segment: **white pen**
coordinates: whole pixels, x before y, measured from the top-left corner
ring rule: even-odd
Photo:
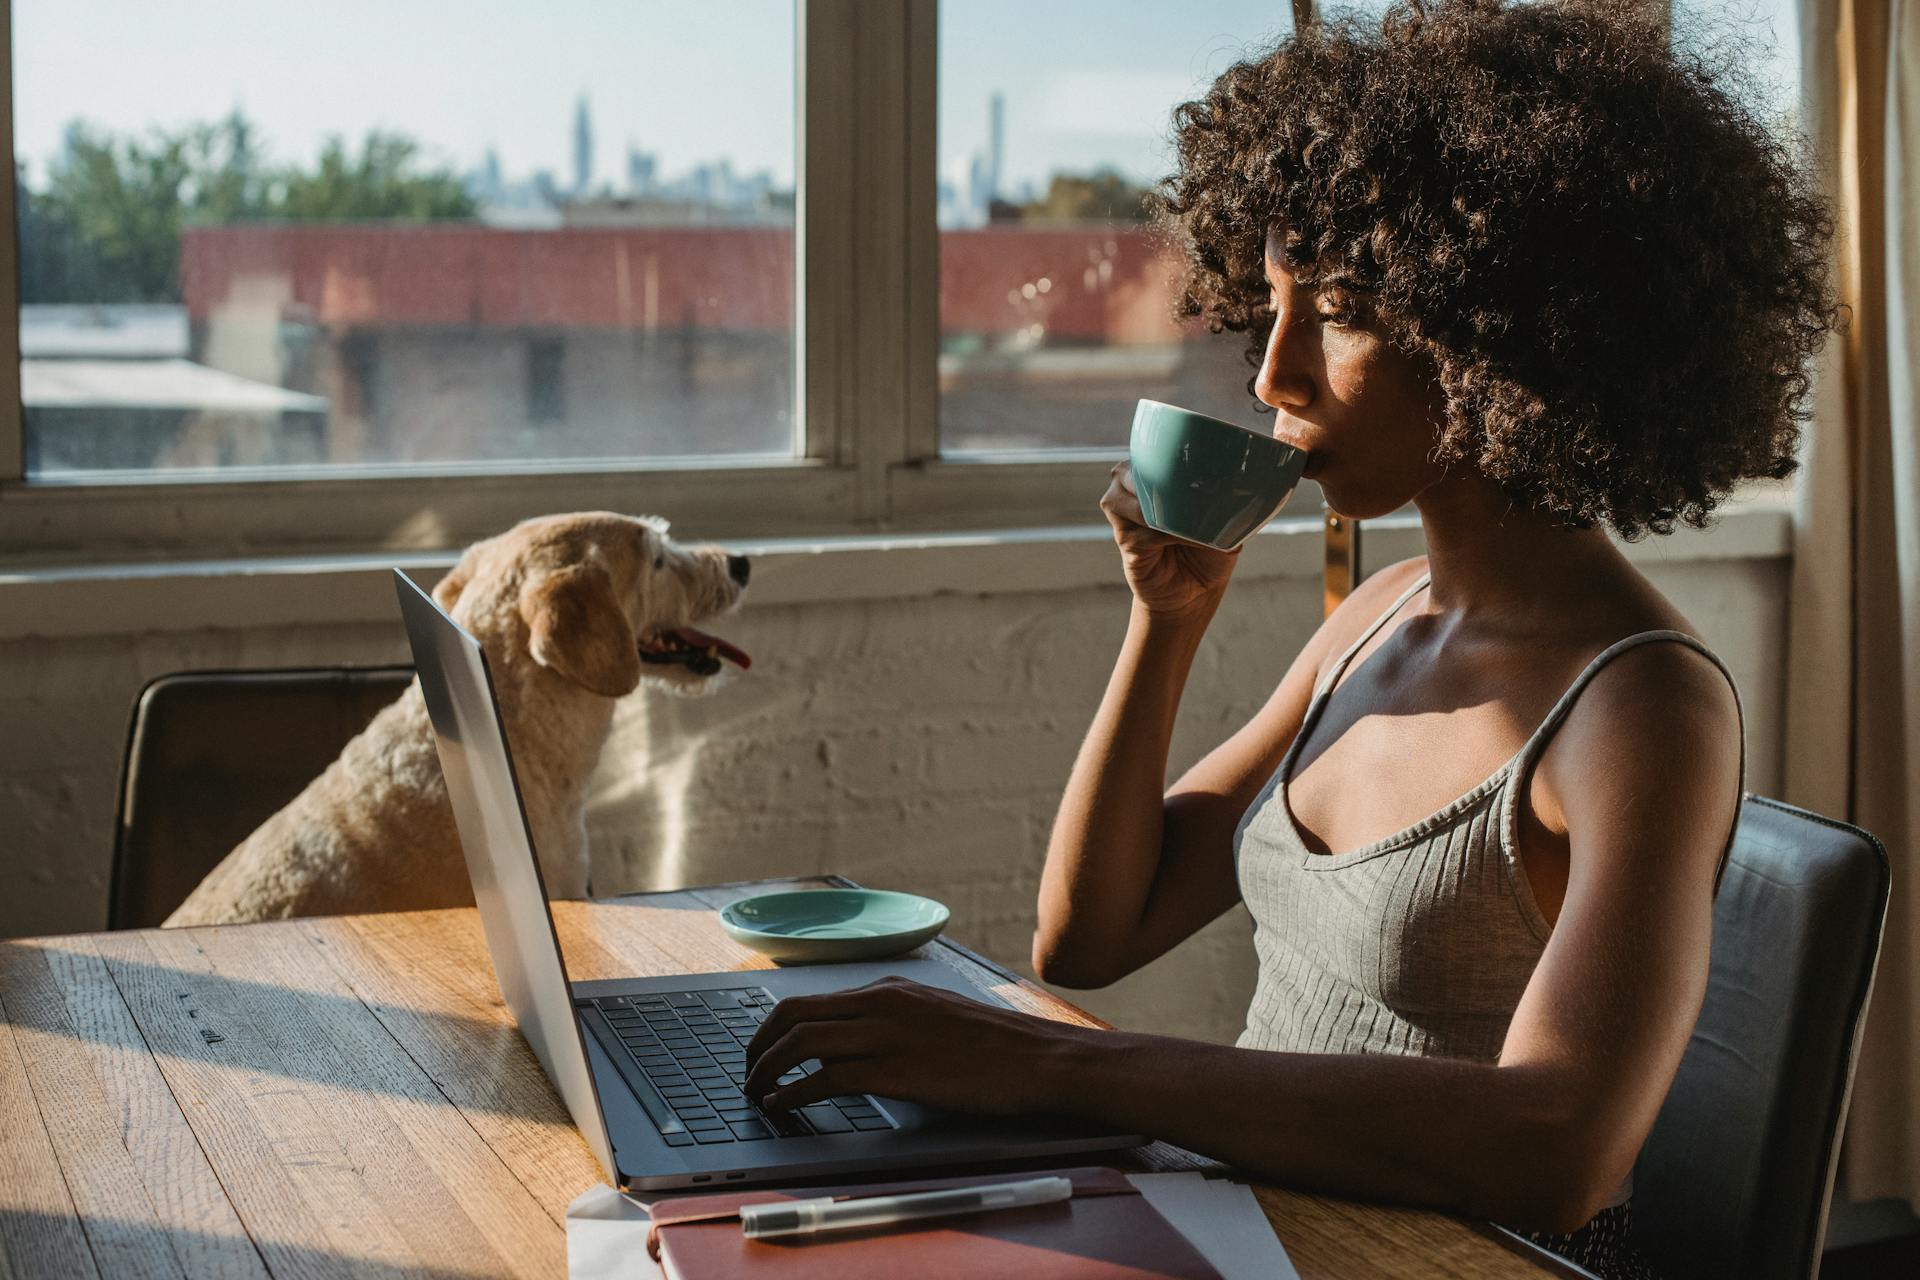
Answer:
[[[883,1224],[976,1211],[1041,1204],[1069,1199],[1073,1189],[1069,1178],[1052,1176],[1005,1183],[841,1200],[828,1197],[745,1206],[739,1211],[745,1236],[758,1239]]]

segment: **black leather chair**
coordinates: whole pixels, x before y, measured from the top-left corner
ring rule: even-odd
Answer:
[[[133,708],[122,769],[109,900],[108,928],[156,927],[226,854],[323,771],[382,708],[396,700],[414,677],[410,666],[179,673],[156,678],[143,689]]]
[[[1715,907],[1709,988],[1689,1047],[1635,1169],[1632,1242],[1668,1277],[1804,1280],[1816,1274],[1863,1018],[1875,971],[1889,895],[1889,862],[1878,840],[1856,828],[1766,798],[1746,798]]]

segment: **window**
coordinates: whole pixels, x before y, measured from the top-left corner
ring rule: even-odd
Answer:
[[[1167,168],[1166,113],[1242,53],[1281,34],[1305,0],[1049,0],[743,0],[731,6],[506,3],[479,16],[416,0],[299,7],[282,0],[190,6],[4,0],[12,80],[13,213],[20,236],[17,362],[0,325],[0,405],[16,370],[25,414],[0,420],[0,545],[15,559],[176,557],[457,545],[531,514],[594,507],[659,512],[695,536],[724,538],[1090,523],[1138,396],[1177,400],[1255,425],[1239,335],[1207,338],[1168,319],[1169,269],[1140,231],[1136,195]],[[1786,6],[1791,0],[1678,0],[1681,7]],[[1313,520],[1309,493],[1288,514]]]
[[[562,364],[565,348],[563,341],[551,337],[530,342],[527,353],[527,415],[530,423],[539,424],[557,423],[565,419],[565,401]]]
[[[1110,447],[1124,438],[1138,398],[1158,398],[1257,427],[1240,336],[1219,337],[1171,318],[1177,261],[1147,221],[1147,191],[1174,166],[1168,121],[1176,104],[1200,96],[1221,70],[1292,28],[1285,6],[1266,0],[1222,0],[1176,5],[1068,0],[1037,6],[1018,0],[959,0],[941,7],[939,72],[940,442],[945,454],[1067,447]]]
[[[13,0],[25,475],[30,480],[146,471],[152,478],[233,466],[314,474],[332,468],[729,455],[793,456],[794,9],[789,0],[748,0],[724,9],[616,4],[515,5],[463,22],[442,5],[351,0],[319,8],[283,3],[161,7],[132,0]]]
[[[1675,39],[1680,47],[1704,52],[1733,51],[1747,76],[1750,93],[1756,107],[1789,131],[1799,129],[1800,59],[1799,0],[1672,0],[1672,17]]]

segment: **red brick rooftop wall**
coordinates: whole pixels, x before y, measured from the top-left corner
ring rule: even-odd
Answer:
[[[515,230],[456,224],[426,225],[260,225],[189,229],[182,234],[182,296],[192,320],[205,320],[223,308],[278,296],[285,316],[339,329],[422,326],[792,331],[794,300],[792,231],[785,228],[582,228]],[[1165,341],[1173,263],[1151,232],[1094,226],[1083,229],[1002,227],[943,232],[940,237],[943,330],[1002,335],[1040,324],[1049,337],[1094,341]]]

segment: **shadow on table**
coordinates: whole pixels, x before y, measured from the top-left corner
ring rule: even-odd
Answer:
[[[31,1061],[49,1052],[36,1036],[103,1045],[166,1061],[230,1068],[434,1105],[448,1105],[570,1126],[572,1122],[511,1019],[489,1020],[362,997],[307,990],[218,971],[209,973],[52,946],[0,942],[0,1018],[13,1029],[19,1053]]]
[[[390,1262],[324,1248],[117,1217],[87,1216],[84,1239],[79,1222],[69,1217],[0,1207],[0,1262],[12,1263],[13,1274],[39,1276],[70,1275],[83,1271],[75,1251],[89,1252],[105,1275],[123,1274],[114,1264],[130,1265],[135,1257],[144,1259],[143,1273],[195,1276],[257,1273],[263,1265],[271,1275],[348,1275],[365,1280],[473,1280],[475,1269],[426,1266],[411,1257],[403,1262]],[[479,1244],[477,1262],[484,1266],[491,1251]],[[487,1273],[506,1265],[495,1256]]]

